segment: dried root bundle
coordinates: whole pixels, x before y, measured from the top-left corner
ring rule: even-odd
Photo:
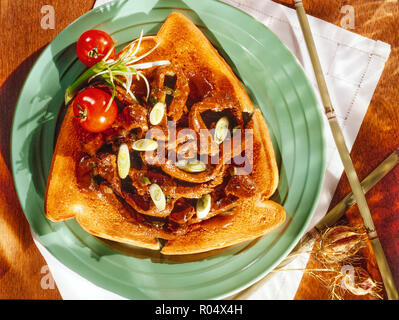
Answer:
[[[378,299],[384,299],[381,295],[382,289],[381,283],[378,282],[372,279],[368,272],[361,267],[343,266],[340,271],[332,280],[328,285],[331,295],[331,299],[337,299],[341,300],[345,290],[349,291],[353,294],[358,296],[371,295]]]
[[[382,299],[381,293],[382,288],[380,283],[372,279],[368,272],[359,266],[352,266],[351,264],[361,260],[357,254],[361,248],[367,247],[367,235],[362,227],[353,227],[340,225],[329,228],[319,232],[314,229],[306,235],[291,253],[282,262],[273,272],[292,271],[301,271],[311,275],[323,283],[330,290],[330,298],[342,300],[346,290],[358,296],[370,295],[378,299]],[[305,253],[311,253],[323,266],[323,268],[309,269],[284,269],[295,257]]]
[[[347,226],[334,226],[336,227],[328,228],[321,234],[318,247],[313,252],[320,260],[324,264],[329,264],[340,263],[344,261],[347,263],[352,262],[357,259],[356,255],[360,249],[366,246],[367,236],[365,232],[360,228],[354,228]]]

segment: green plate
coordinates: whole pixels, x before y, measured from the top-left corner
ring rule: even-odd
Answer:
[[[14,180],[22,207],[32,228],[46,248],[62,263],[95,284],[128,298],[137,299],[214,299],[226,297],[248,286],[263,276],[274,267],[288,254],[305,230],[316,204],[324,175],[325,163],[325,152],[323,126],[314,92],[297,60],[271,31],[253,18],[239,10],[223,3],[209,0],[146,1],[115,1],[92,10],[75,21],[59,34],[47,47],[38,59],[27,78],[20,95],[13,120],[11,149]],[[203,31],[232,67],[245,86],[254,104],[263,111],[269,126],[280,169],[280,185],[273,199],[285,207],[287,214],[286,222],[275,231],[255,241],[208,253],[178,257],[165,257],[156,252],[131,247],[99,239],[87,233],[73,220],[57,223],[50,222],[44,217],[43,201],[55,140],[57,118],[61,112],[64,90],[85,67],[77,59],[75,52],[75,43],[82,32],[88,29],[97,28],[107,31],[122,46],[138,36],[143,28],[145,35],[156,34],[166,17],[173,11],[181,12],[192,20]]]

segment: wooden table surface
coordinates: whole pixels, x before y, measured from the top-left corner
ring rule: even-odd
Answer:
[[[49,277],[45,262],[33,242],[28,223],[20,207],[14,187],[10,167],[10,131],[13,114],[20,89],[30,69],[42,50],[61,30],[78,17],[92,8],[94,0],[29,0],[0,0],[0,60],[2,64],[0,71],[0,298],[17,299],[62,299],[56,287],[49,285]],[[355,11],[355,27],[352,31],[370,38],[391,44],[392,50],[351,153],[358,174],[361,180],[399,145],[399,91],[397,87],[399,82],[399,0],[372,1],[356,0],[303,0],[307,13],[339,26],[343,15],[340,10],[345,5],[352,5]],[[397,285],[399,287],[399,166],[389,174],[367,194],[371,211]],[[328,291],[320,282],[305,273],[295,299],[328,299]],[[55,10],[55,29],[42,29],[40,24],[43,14],[40,9],[45,5],[52,5]],[[344,175],[340,181],[332,203],[336,203],[351,190]],[[367,259],[367,268],[375,278],[379,277],[372,254],[366,249],[361,252]],[[354,207],[347,212],[346,222],[353,224],[359,223],[358,209]],[[310,259],[308,269],[317,266],[317,261]],[[289,4],[292,0],[283,0],[277,2]],[[356,297],[346,296],[350,300]]]

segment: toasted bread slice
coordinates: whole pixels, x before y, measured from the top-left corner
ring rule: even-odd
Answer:
[[[88,232],[94,235],[108,239],[113,240],[151,249],[159,249],[159,243],[156,238],[161,235],[156,230],[145,225],[129,221],[126,217],[124,206],[112,195],[104,195],[100,193],[92,191],[82,191],[78,186],[76,175],[76,166],[81,156],[79,137],[75,126],[73,122],[74,116],[72,108],[69,108],[62,124],[54,153],[53,159],[47,184],[45,199],[45,213],[47,218],[55,222],[61,221],[75,217],[81,226]]]
[[[282,224],[285,219],[285,211],[282,206],[272,201],[261,198],[248,198],[240,203],[233,215],[220,215],[205,221],[201,223],[201,227],[191,232],[168,241],[160,252],[167,255],[188,254],[197,253],[221,248],[257,238],[263,235],[267,232]]]
[[[230,68],[199,29],[189,20],[181,14],[173,13],[168,17],[155,38],[161,44],[146,60],[167,59],[181,67],[187,75],[192,75],[196,82],[206,81],[206,88],[227,95],[241,106],[243,111],[254,113],[249,124],[254,133],[253,178],[262,188],[254,197],[241,201],[231,217],[218,216],[200,223],[200,227],[183,236],[172,239],[166,234],[155,227],[136,221],[114,194],[103,194],[96,191],[82,191],[78,185],[76,175],[76,166],[81,156],[79,137],[76,127],[73,122],[73,109],[69,108],[63,121],[58,138],[48,179],[45,200],[45,216],[53,221],[61,221],[75,217],[79,223],[87,232],[100,237],[151,249],[160,249],[158,238],[169,239],[161,252],[165,254],[186,254],[206,251],[227,246],[258,237],[280,225],[285,220],[285,212],[283,207],[267,199],[276,189],[278,182],[278,171],[272,146],[265,121],[259,110],[255,110],[243,87]]]

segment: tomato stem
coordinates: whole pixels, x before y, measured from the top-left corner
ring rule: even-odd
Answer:
[[[95,46],[94,48],[90,50],[87,54],[88,57],[92,58],[97,59],[99,55],[98,50],[97,46],[96,48]]]
[[[87,109],[83,109],[78,103],[77,106],[77,107],[79,111],[79,114],[75,116],[77,117],[76,118],[81,122],[83,122],[87,120]]]

